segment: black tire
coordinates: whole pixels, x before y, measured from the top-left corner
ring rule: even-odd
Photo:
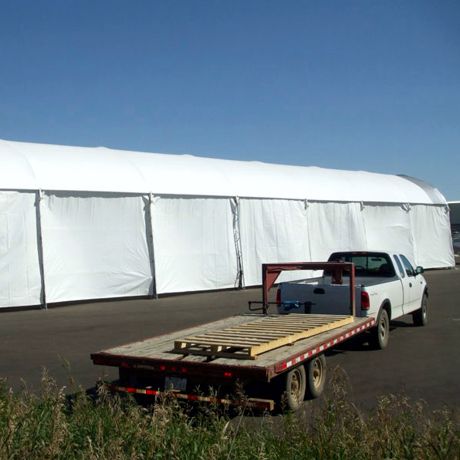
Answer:
[[[420,309],[417,310],[412,313],[413,321],[414,325],[418,327],[421,327],[426,325],[428,321],[427,311],[428,307],[428,297],[426,293],[424,293],[422,298],[421,305]]]
[[[380,350],[384,349],[387,347],[389,339],[389,328],[390,322],[387,310],[384,308],[382,308],[379,313],[377,319],[377,324],[375,328],[371,332],[371,338],[370,342],[373,348]]]
[[[278,407],[282,412],[293,411],[297,411],[305,398],[306,384],[306,374],[304,365],[301,365],[276,378],[273,383],[274,385],[275,397]]]
[[[326,366],[326,357],[322,354],[311,360],[305,364],[307,377],[306,382],[306,399],[311,399],[318,398],[322,393],[325,387],[327,367]]]

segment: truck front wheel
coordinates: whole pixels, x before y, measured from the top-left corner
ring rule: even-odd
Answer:
[[[426,293],[426,291],[423,295],[420,309],[419,309],[412,313],[413,318],[413,322],[415,326],[424,326],[427,324],[428,318],[427,313],[428,301],[428,297]]]
[[[313,399],[319,397],[323,392],[326,380],[326,357],[322,354],[310,360],[306,365],[307,382],[306,383],[306,399]]]

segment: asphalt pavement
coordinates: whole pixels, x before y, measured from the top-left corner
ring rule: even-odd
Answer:
[[[96,302],[61,306],[44,310],[11,311],[0,313],[0,378],[6,378],[9,385],[16,389],[25,384],[33,389],[39,386],[43,368],[62,386],[69,386],[71,378],[85,389],[92,388],[99,377],[117,378],[115,369],[93,366],[89,354],[99,350],[219,319],[247,311],[247,300],[260,300],[260,288],[247,290],[204,293],[170,296],[158,299],[143,299]],[[460,269],[432,271],[425,273],[429,286],[429,324],[425,327],[414,327],[410,315],[392,323],[389,347],[382,351],[372,351],[358,340],[328,354],[327,360],[330,372],[339,365],[347,375],[356,404],[371,408],[379,396],[390,393],[406,395],[412,399],[423,399],[434,409],[446,406],[460,408],[460,354]]]

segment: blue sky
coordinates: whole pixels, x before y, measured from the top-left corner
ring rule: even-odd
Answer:
[[[460,1],[375,1],[165,0],[161,1],[73,0],[0,0],[0,138],[36,142],[117,148],[170,153],[188,153],[203,156],[405,174],[419,177],[438,187],[449,200],[460,199]]]

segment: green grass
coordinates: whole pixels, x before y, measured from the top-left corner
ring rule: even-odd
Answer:
[[[321,404],[308,405],[309,410],[300,415],[244,417],[244,413],[231,416],[212,407],[191,411],[166,398],[149,409],[139,406],[132,399],[115,397],[101,390],[96,399],[88,397],[83,391],[77,393],[70,402],[62,388],[58,388],[53,380],[44,375],[40,393],[36,394],[25,389],[15,393],[4,384],[0,388],[0,459],[217,459],[460,459],[460,438],[454,415],[447,410],[432,412],[422,402],[410,402],[407,398],[392,395],[381,398],[375,410],[363,413],[351,402],[346,382],[337,371]]]

